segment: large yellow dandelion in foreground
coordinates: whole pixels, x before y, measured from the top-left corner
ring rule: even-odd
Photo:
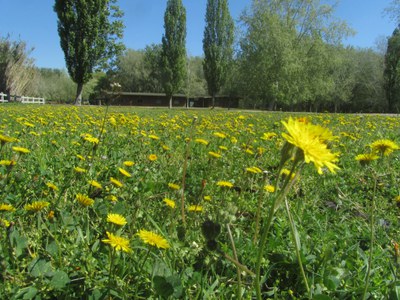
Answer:
[[[117,251],[123,251],[129,253],[132,251],[129,245],[129,240],[123,237],[115,235],[109,232],[106,232],[108,238],[107,239],[103,239],[102,242],[108,244],[112,247]]]
[[[138,235],[143,242],[152,246],[156,246],[158,248],[164,249],[168,249],[170,246],[167,240],[165,239],[161,236],[153,232],[145,230],[140,230],[140,231],[138,234]]]
[[[334,163],[338,161],[337,155],[332,153],[328,148],[325,141],[333,139],[332,133],[327,129],[314,125],[289,118],[288,122],[282,121],[282,122],[289,134],[283,132],[282,135],[287,141],[289,143],[299,149],[302,153],[304,157],[304,161],[307,163],[313,162],[319,174],[322,174],[322,168],[327,167],[334,174],[336,169],[340,168]]]

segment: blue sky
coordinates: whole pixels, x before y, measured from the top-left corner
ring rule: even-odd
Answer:
[[[64,57],[59,45],[59,39],[57,31],[57,19],[52,7],[55,0],[0,0],[0,4],[2,15],[0,19],[0,36],[5,36],[10,33],[12,39],[20,39],[26,41],[29,47],[35,47],[31,55],[35,60],[37,67],[65,68]],[[341,0],[337,7],[335,15],[339,18],[345,20],[358,33],[344,42],[357,47],[374,47],[377,36],[390,36],[396,25],[387,18],[382,15],[384,8],[388,6],[391,0]],[[125,25],[124,42],[128,48],[141,49],[152,43],[160,43],[163,32],[163,16],[166,5],[166,0],[119,0],[119,5],[125,13],[124,21]],[[202,55],[202,39],[203,35],[206,0],[183,0],[187,13],[187,50],[189,55]],[[229,0],[232,17],[237,20],[245,7],[250,5],[251,0]],[[334,3],[334,0],[325,0],[325,2]]]

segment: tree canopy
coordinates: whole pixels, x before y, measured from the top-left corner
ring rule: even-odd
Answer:
[[[122,38],[123,30],[123,25],[121,19],[122,13],[117,5],[115,5],[116,0],[55,0],[54,9],[58,17],[58,31],[60,38],[60,44],[65,56],[66,65],[70,76],[77,83],[76,104],[81,104],[83,85],[91,79],[92,75],[96,68],[105,69],[112,60],[123,49],[123,45],[118,40]]]

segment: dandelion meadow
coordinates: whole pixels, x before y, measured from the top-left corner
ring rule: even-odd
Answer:
[[[13,104],[0,106],[0,249],[1,263],[0,299],[352,299],[400,299],[400,226],[400,161],[400,118],[395,116],[323,114],[300,114],[206,110],[171,110],[112,107],[26,106]]]

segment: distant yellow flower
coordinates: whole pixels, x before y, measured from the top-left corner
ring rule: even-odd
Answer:
[[[81,204],[86,207],[90,206],[94,204],[94,200],[89,197],[89,196],[82,194],[78,193],[76,196],[76,200]]]
[[[271,140],[272,138],[277,136],[277,134],[273,132],[267,132],[266,134],[265,132],[261,138],[263,140]]]
[[[48,182],[47,181],[46,186],[54,191],[58,191],[59,190],[57,186],[54,184],[50,182]]]
[[[288,134],[282,132],[282,135],[288,143],[292,145],[302,152],[302,154],[306,163],[313,162],[319,174],[322,174],[322,168],[326,167],[333,173],[335,173],[335,169],[339,169],[339,167],[333,163],[338,161],[337,155],[330,152],[327,146],[324,142],[333,138],[332,133],[328,130],[319,126],[314,125],[289,118],[288,122],[282,121],[283,124],[288,132]]]
[[[233,184],[231,182],[227,181],[218,181],[217,184],[217,186],[231,188],[233,187]]]
[[[156,161],[158,159],[157,155],[153,154],[150,154],[148,157],[149,160],[152,161]]]
[[[200,144],[207,145],[209,144],[209,142],[203,139],[199,138],[198,138],[194,140],[196,141],[195,142]]]
[[[75,167],[74,170],[76,173],[85,173],[88,171],[86,169],[79,167]]]
[[[245,153],[252,155],[254,155],[254,151],[250,150],[252,149],[247,149],[246,148]]]
[[[181,187],[177,184],[172,183],[168,183],[168,187],[174,190],[179,190],[180,188]]]
[[[167,151],[170,150],[170,147],[166,146],[168,145],[163,144],[162,146],[163,150]]]
[[[0,134],[0,143],[3,144],[13,142],[17,140],[14,138],[3,135]]]
[[[229,149],[225,146],[219,146],[218,148],[221,150],[226,151]]]
[[[379,158],[379,156],[373,153],[370,153],[366,154],[360,154],[355,157],[355,160],[360,161],[358,162],[362,165],[366,165],[370,163],[374,160],[380,159]]]
[[[247,169],[246,167],[246,172],[252,173],[255,174],[262,173],[262,170],[260,168],[256,167],[248,167]]]
[[[135,163],[132,161],[125,161],[124,160],[123,165],[127,167],[132,167]]]
[[[98,189],[102,189],[102,185],[98,182],[94,180],[90,180],[89,183],[90,185]]]
[[[107,222],[112,223],[117,225],[122,226],[127,224],[126,218],[119,214],[113,214],[111,213],[107,215]]]
[[[207,201],[211,201],[212,198],[210,198],[212,197],[207,195],[202,198]]]
[[[372,151],[379,153],[382,155],[388,156],[389,155],[395,150],[396,150],[400,149],[398,145],[394,142],[390,140],[386,139],[382,139],[374,142],[370,145],[372,149]]]
[[[13,148],[12,146],[12,150],[19,153],[25,154],[30,153],[30,150],[28,149],[27,148],[14,146]]]
[[[36,201],[26,205],[24,207],[25,210],[29,211],[38,212],[42,210],[50,205],[50,203],[46,201]]]
[[[165,239],[161,236],[153,232],[141,229],[138,235],[143,242],[152,246],[156,246],[158,248],[164,249],[168,249],[170,246],[167,240]]]
[[[49,220],[53,220],[54,218],[55,213],[52,209],[47,215],[47,219]]]
[[[149,138],[154,140],[158,140],[161,139],[157,136],[152,134],[147,136],[149,137]]]
[[[211,151],[208,152],[209,156],[210,156],[214,158],[220,158],[222,155],[218,153]]]
[[[111,201],[112,202],[117,202],[118,200],[118,198],[114,195],[108,195],[106,198],[106,199]]]
[[[280,174],[284,176],[282,177],[285,178],[291,174],[291,178],[289,179],[293,180],[295,176],[295,173],[291,173],[291,171],[285,168],[281,170]]]
[[[132,177],[132,176],[129,172],[122,168],[119,168],[119,172],[126,177]]]
[[[265,187],[264,185],[264,190],[270,193],[274,193],[275,191],[275,187],[271,185],[266,185]]]
[[[119,187],[123,187],[123,183],[122,183],[118,180],[112,177],[110,177],[110,181],[114,186]]]
[[[215,136],[223,139],[226,138],[226,134],[219,132],[214,132],[213,135]]]
[[[85,161],[85,157],[84,157],[81,155],[77,154],[76,157],[81,160],[84,161]]]
[[[196,212],[202,212],[203,210],[203,206],[199,205],[190,205],[189,207],[189,211]]]
[[[16,161],[12,160],[0,160],[0,165],[7,166],[12,166],[16,165]]]
[[[168,198],[164,198],[163,201],[166,205],[173,209],[177,206],[176,205],[175,201]]]
[[[129,240],[123,237],[115,235],[109,232],[106,232],[108,238],[107,239],[103,239],[102,242],[108,244],[112,247],[117,251],[122,251],[128,253],[132,252],[132,251],[129,245]]]
[[[15,211],[15,208],[10,204],[8,204],[0,203],[0,211],[7,211],[11,212]]]

